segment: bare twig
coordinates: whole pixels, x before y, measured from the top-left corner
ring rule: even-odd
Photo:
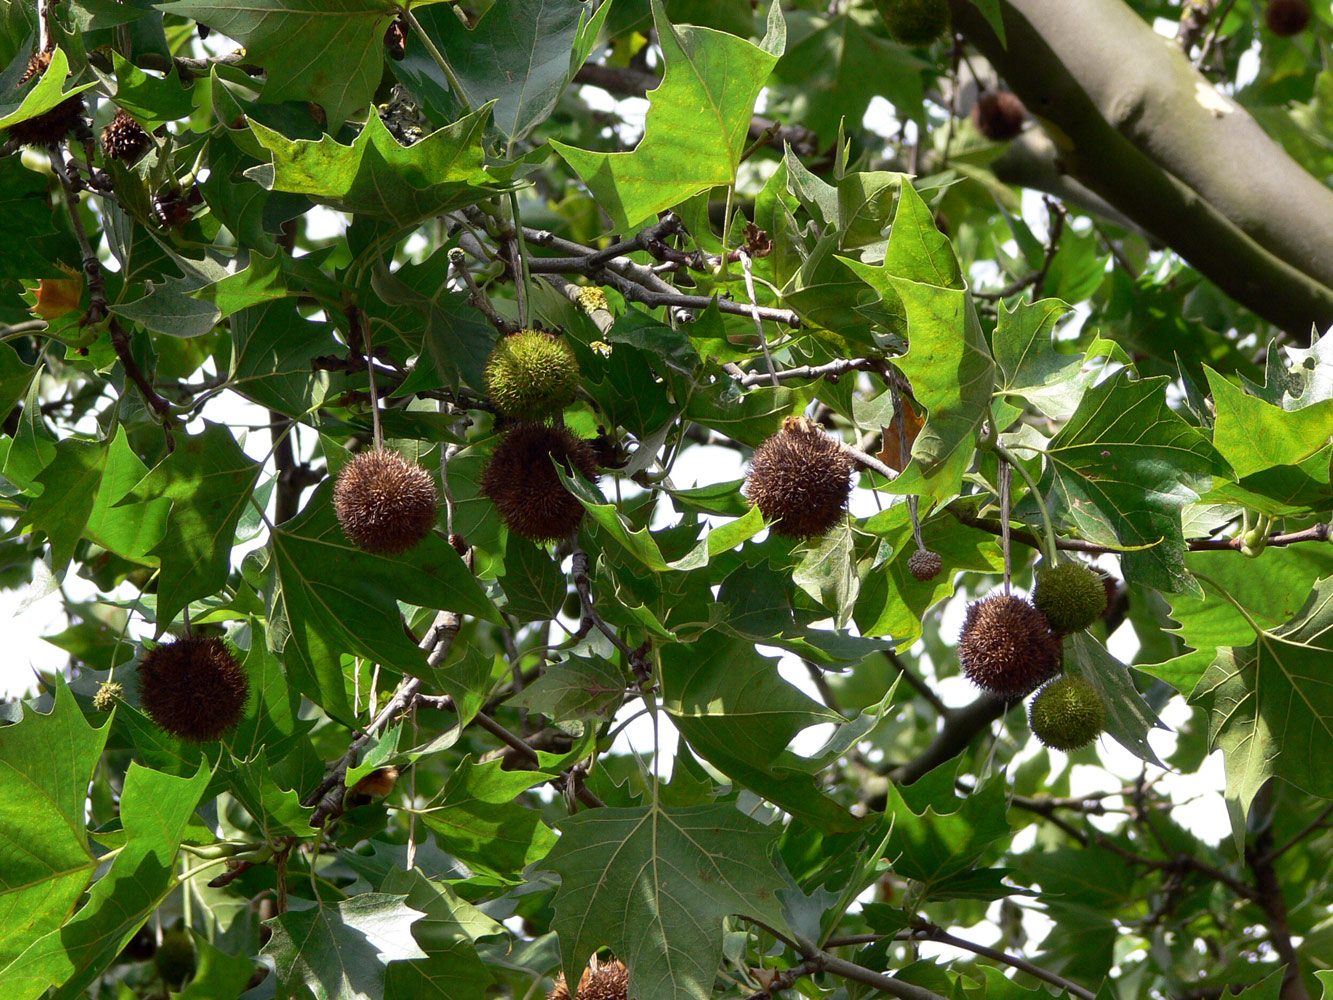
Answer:
[[[138,388],[148,406],[159,415],[167,435],[167,446],[169,451],[174,447],[171,435],[172,426],[174,422],[169,402],[158,394],[134,358],[129,342],[129,338],[116,316],[111,316],[108,325],[111,345],[121,362],[126,374]]]
[[[99,259],[89,240],[79,212],[79,186],[67,171],[59,144],[50,144],[47,150],[52,169],[61,183],[71,224],[82,254],[82,268],[86,277],[89,293],[89,308],[83,320],[84,324],[98,324],[107,316],[107,304],[105,290],[105,279]]]
[[[1082,1000],[1095,1000],[1095,993],[1020,956],[1011,955],[997,949],[960,938],[932,923],[920,921],[913,927],[914,937],[927,939],[965,950],[1011,967],[1064,990]]]
[[[483,728],[521,754],[532,764],[539,767],[541,763],[538,751],[518,735],[513,733],[484,712],[478,712],[474,719]],[[605,803],[594,793],[575,775],[569,775],[562,780],[573,784],[573,792],[580,802],[591,808],[605,807]]]

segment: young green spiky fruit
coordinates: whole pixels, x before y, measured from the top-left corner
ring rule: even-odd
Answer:
[[[562,426],[556,427],[529,423],[519,425],[507,433],[496,448],[483,473],[482,492],[492,501],[501,520],[511,532],[534,541],[548,541],[566,537],[577,529],[584,515],[583,505],[564,487],[555,470],[555,462],[560,463],[568,473],[595,483],[597,476],[591,445]]]
[[[627,1000],[629,970],[619,961],[614,959],[598,964],[595,959],[580,977],[577,992],[577,1000]],[[569,1000],[569,989],[562,971],[556,978],[555,987],[548,996],[548,1000]]]
[[[522,421],[538,421],[559,412],[575,400],[581,372],[572,350],[562,337],[539,330],[523,330],[505,337],[498,342],[486,362],[485,379],[488,396],[503,415]]]
[[[853,461],[837,440],[826,434],[812,421],[804,417],[787,417],[780,431],[762,443],[755,451],[745,485],[746,496],[772,524],[774,534],[787,537],[810,538],[823,535],[842,519],[852,487]]]
[[[891,36],[896,41],[907,46],[926,46],[948,30],[950,23],[950,14],[947,0],[876,0],[876,4]]]
[[[163,938],[154,955],[156,967],[164,983],[174,990],[179,990],[187,980],[193,977],[196,967],[196,958],[192,938],[187,930],[173,930],[164,934]]]
[[[1047,747],[1064,751],[1077,750],[1092,743],[1104,730],[1106,713],[1105,706],[1099,694],[1089,682],[1077,675],[1065,675],[1048,684],[1040,690],[1030,706],[1029,721],[1033,734]]]
[[[1081,563],[1071,562],[1061,562],[1037,570],[1033,603],[1046,617],[1053,631],[1060,634],[1068,634],[1088,628],[1102,616],[1107,606],[1106,590],[1101,578],[1091,569]]]
[[[202,743],[217,740],[240,721],[248,695],[248,677],[229,643],[217,637],[191,636],[157,645],[144,656],[138,668],[140,701],[145,711],[159,727],[183,740]]]
[[[424,469],[389,450],[372,450],[359,454],[341,470],[334,488],[335,513],[345,534],[363,550],[378,554],[396,554],[417,546],[436,525],[439,497],[434,478]]]
[[[1059,639],[1051,632],[1045,616],[1026,600],[1013,595],[996,594],[969,605],[958,647],[960,664],[966,676],[980,687],[1006,699],[1021,698],[1060,670],[1061,654]]]
[[[96,711],[104,713],[110,712],[114,708],[116,700],[123,697],[124,692],[123,687],[119,682],[111,681],[104,681],[100,685],[93,699],[93,706]]]

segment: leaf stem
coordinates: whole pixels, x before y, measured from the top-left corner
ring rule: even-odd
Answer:
[[[413,29],[445,76],[452,90],[469,113],[475,110],[466,92],[449,63],[426,32],[407,4],[402,4],[397,9]]]
[[[1047,506],[1032,476],[1013,454],[997,440],[993,444],[993,448],[999,456],[1017,470],[1027,484],[1041,515],[1045,534],[1044,544],[1042,548],[1044,557],[1054,564],[1058,550],[1058,541]]]

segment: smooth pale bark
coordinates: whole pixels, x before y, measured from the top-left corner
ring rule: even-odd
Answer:
[[[1333,324],[1333,193],[1294,162],[1241,107],[1215,90],[1174,45],[1151,30],[1122,0],[1000,0],[1008,44],[1002,45],[972,0],[950,0],[957,27],[983,52],[1055,140],[1060,165],[1074,178],[1175,250],[1232,297],[1302,341]]]

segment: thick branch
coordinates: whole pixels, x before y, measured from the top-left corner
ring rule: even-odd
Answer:
[[[944,718],[944,723],[939,733],[925,751],[912,760],[894,769],[888,777],[897,784],[912,784],[937,766],[953,758],[967,748],[975,737],[1003,715],[1009,703],[992,695],[986,694],[964,708],[950,711]]]
[[[1256,892],[1254,900],[1264,911],[1272,946],[1286,966],[1280,997],[1284,1000],[1311,1000],[1301,975],[1299,959],[1292,941],[1287,906],[1271,857],[1273,842],[1271,827],[1267,827],[1246,850],[1246,860],[1254,874]]]
[[[1302,169],[1237,104],[1220,94],[1173,45],[1161,38],[1122,0],[1092,0],[1072,5],[1063,0],[999,0],[1008,42],[1002,45],[972,0],[949,0],[956,24],[997,68],[1028,108],[1042,119],[1061,150],[1061,162],[1070,175],[1170,246],[1234,299],[1303,341],[1333,323],[1333,254],[1328,251],[1327,233],[1333,230],[1333,193]]]

